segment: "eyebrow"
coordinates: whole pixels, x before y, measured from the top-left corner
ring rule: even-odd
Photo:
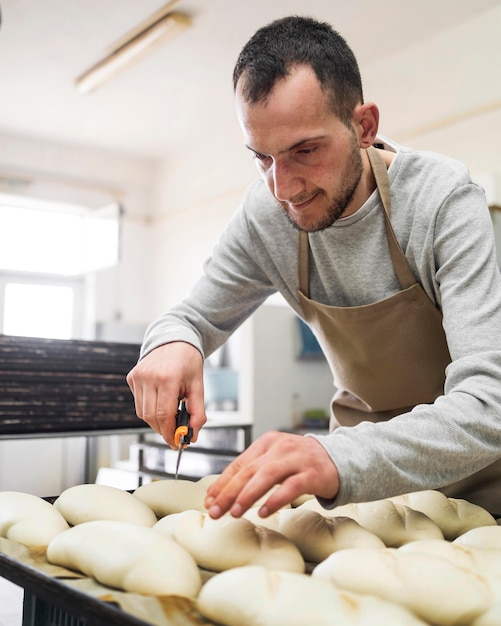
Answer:
[[[278,152],[278,154],[282,154],[299,147],[300,146],[309,142],[316,141],[320,140],[325,138],[325,135],[319,135],[321,136],[310,137],[302,139],[296,142],[292,145]],[[251,147],[250,145],[246,144],[246,148],[256,154],[267,154],[262,152]]]

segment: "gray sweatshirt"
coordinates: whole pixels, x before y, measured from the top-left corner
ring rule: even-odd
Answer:
[[[376,499],[423,489],[433,489],[457,481],[501,458],[501,278],[496,260],[492,226],[483,190],[472,182],[465,166],[444,156],[400,148],[388,170],[392,201],[392,226],[416,278],[443,315],[443,323],[452,360],[446,372],[445,392],[431,405],[418,405],[411,411],[384,423],[364,422],[354,427],[340,427],[327,436],[315,436],[338,466],[341,487],[334,504]],[[242,204],[229,223],[188,297],[149,326],[142,349],[142,356],[161,344],[179,340],[193,344],[207,357],[274,292],[279,291],[295,312],[303,316],[298,297],[297,232],[260,179],[249,187]],[[400,289],[391,264],[380,197],[376,190],[358,211],[321,232],[311,234],[310,298],[325,304],[345,307],[368,304],[391,295]]]

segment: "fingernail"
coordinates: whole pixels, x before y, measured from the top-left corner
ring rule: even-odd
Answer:
[[[263,517],[268,517],[270,513],[269,512],[268,508],[265,506],[263,506],[259,509],[258,514],[259,516],[265,518]]]
[[[216,519],[220,517],[221,517],[222,513],[221,509],[218,505],[214,505],[209,508],[208,511],[210,517]]]
[[[241,517],[241,516],[243,512],[242,506],[237,503],[236,503],[232,506],[231,511],[231,515],[234,517]]]

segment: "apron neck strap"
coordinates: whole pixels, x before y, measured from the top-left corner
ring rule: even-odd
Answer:
[[[385,161],[379,153],[377,149],[371,146],[367,150],[367,152],[383,207],[386,226],[386,230],[390,254],[395,273],[402,289],[406,289],[417,282],[412,272],[402,249],[398,242],[391,223],[391,198],[388,174]],[[298,238],[298,268],[299,290],[309,299],[309,244],[308,233],[300,230]]]
[[[391,222],[391,198],[388,174],[386,164],[383,158],[376,148],[370,146],[367,150],[367,154],[370,162],[384,209],[387,236],[390,254],[395,273],[402,289],[406,289],[416,283],[416,279],[413,275],[403,251],[395,235]]]

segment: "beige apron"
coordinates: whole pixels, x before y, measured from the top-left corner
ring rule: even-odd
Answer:
[[[418,404],[431,403],[444,392],[445,370],[450,360],[441,314],[415,279],[391,225],[391,205],[389,183],[385,162],[375,148],[368,148],[368,154],[383,205],[390,256],[402,290],[389,297],[371,304],[351,307],[340,307],[325,305],[309,299],[309,245],[307,232],[299,232],[299,297],[304,316],[316,335],[332,371],[337,391],[333,399],[331,409],[331,431],[340,425],[353,426],[362,421],[383,421],[408,411]],[[460,497],[481,505],[491,511],[501,512],[501,461],[463,481],[442,490],[450,497]]]

